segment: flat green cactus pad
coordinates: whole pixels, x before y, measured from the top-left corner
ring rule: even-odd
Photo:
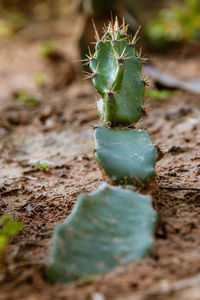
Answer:
[[[60,282],[67,283],[79,279],[85,279],[90,278],[100,273],[108,272],[118,265],[126,265],[131,262],[149,255],[154,245],[153,233],[157,222],[157,214],[152,207],[151,201],[151,197],[118,187],[113,187],[104,183],[98,188],[96,192],[79,196],[78,200],[71,214],[68,218],[65,223],[57,226],[54,233],[52,250],[51,255],[51,264],[47,270],[47,276],[51,282]]]
[[[101,168],[113,184],[133,184],[139,187],[140,186],[144,185],[154,177],[154,168],[157,156],[157,152],[155,146],[151,142],[149,135],[146,131],[126,128],[124,129],[113,129],[102,126],[97,128],[94,130],[95,148],[95,156],[97,161]]]
[[[134,45],[127,34],[127,26],[119,27],[117,20],[116,20],[115,24],[110,24],[107,29],[107,30],[102,39],[97,42],[94,55],[90,57],[90,68],[92,71],[92,81],[94,86],[102,98],[100,100],[97,105],[100,118],[104,125],[114,126],[123,125],[130,125],[136,123],[141,118],[142,112],[142,103],[144,92],[144,83],[141,77],[141,71],[142,65],[140,60],[136,55]]]

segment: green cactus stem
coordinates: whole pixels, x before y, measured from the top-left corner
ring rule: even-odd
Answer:
[[[104,125],[110,127],[131,125],[137,122],[141,117],[143,109],[142,108],[142,103],[144,92],[144,82],[141,77],[141,71],[142,65],[140,60],[137,56],[134,48],[135,38],[132,41],[127,33],[127,26],[123,23],[121,27],[118,25],[118,21],[116,20],[115,24],[110,23],[102,39],[97,41],[94,55],[89,55],[89,63],[92,73],[91,75],[93,84],[97,91],[102,96],[97,105],[100,118]],[[99,39],[98,33],[95,34]]]
[[[94,129],[95,149],[95,157],[102,171],[109,179],[112,184],[132,184],[138,187],[145,185],[154,177],[154,168],[157,156],[157,151],[155,147],[151,142],[149,135],[146,131],[139,129],[140,130],[126,128],[122,129],[115,129],[102,126]]]
[[[152,207],[150,196],[146,196],[130,190],[119,187],[114,187],[104,183],[98,188],[96,192],[79,196],[78,200],[71,214],[66,221],[66,222],[57,226],[54,232],[53,241],[53,246],[51,254],[51,264],[47,270],[47,276],[51,282],[60,282],[67,283],[79,279],[83,279],[91,278],[98,274],[108,272],[119,265],[126,265],[131,262],[149,255],[154,245],[153,233],[157,222],[157,214]]]

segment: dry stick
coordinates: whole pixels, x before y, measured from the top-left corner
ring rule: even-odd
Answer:
[[[191,187],[191,188],[184,187],[174,186],[170,187],[166,187],[160,186],[159,189],[162,190],[174,190],[175,191],[177,190],[181,190],[185,191],[183,190],[188,191],[186,190],[200,191],[200,188],[195,188]]]

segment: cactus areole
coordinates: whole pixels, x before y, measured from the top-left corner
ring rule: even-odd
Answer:
[[[101,99],[98,101],[97,106],[100,119],[104,124],[112,127],[120,125],[127,126],[134,124],[141,118],[142,112],[142,103],[144,92],[144,82],[141,77],[141,72],[142,64],[138,56],[137,57],[134,45],[135,41],[135,38],[131,39],[127,32],[127,27],[124,22],[120,27],[118,23],[117,19],[114,25],[110,24],[107,29],[101,40],[97,41],[94,55],[89,55],[89,63],[92,73],[91,75],[93,84],[97,91],[101,95]]]

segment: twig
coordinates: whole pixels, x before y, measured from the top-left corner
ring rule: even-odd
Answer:
[[[179,190],[188,191],[186,190],[190,191],[188,190],[196,191],[200,191],[200,188],[195,188],[191,187],[191,188],[184,187],[174,186],[170,187],[166,187],[160,186],[159,189],[162,190],[175,190],[173,191]]]
[[[63,196],[59,195],[61,196],[56,196],[48,200],[51,201],[58,199],[64,198],[66,196]]]

